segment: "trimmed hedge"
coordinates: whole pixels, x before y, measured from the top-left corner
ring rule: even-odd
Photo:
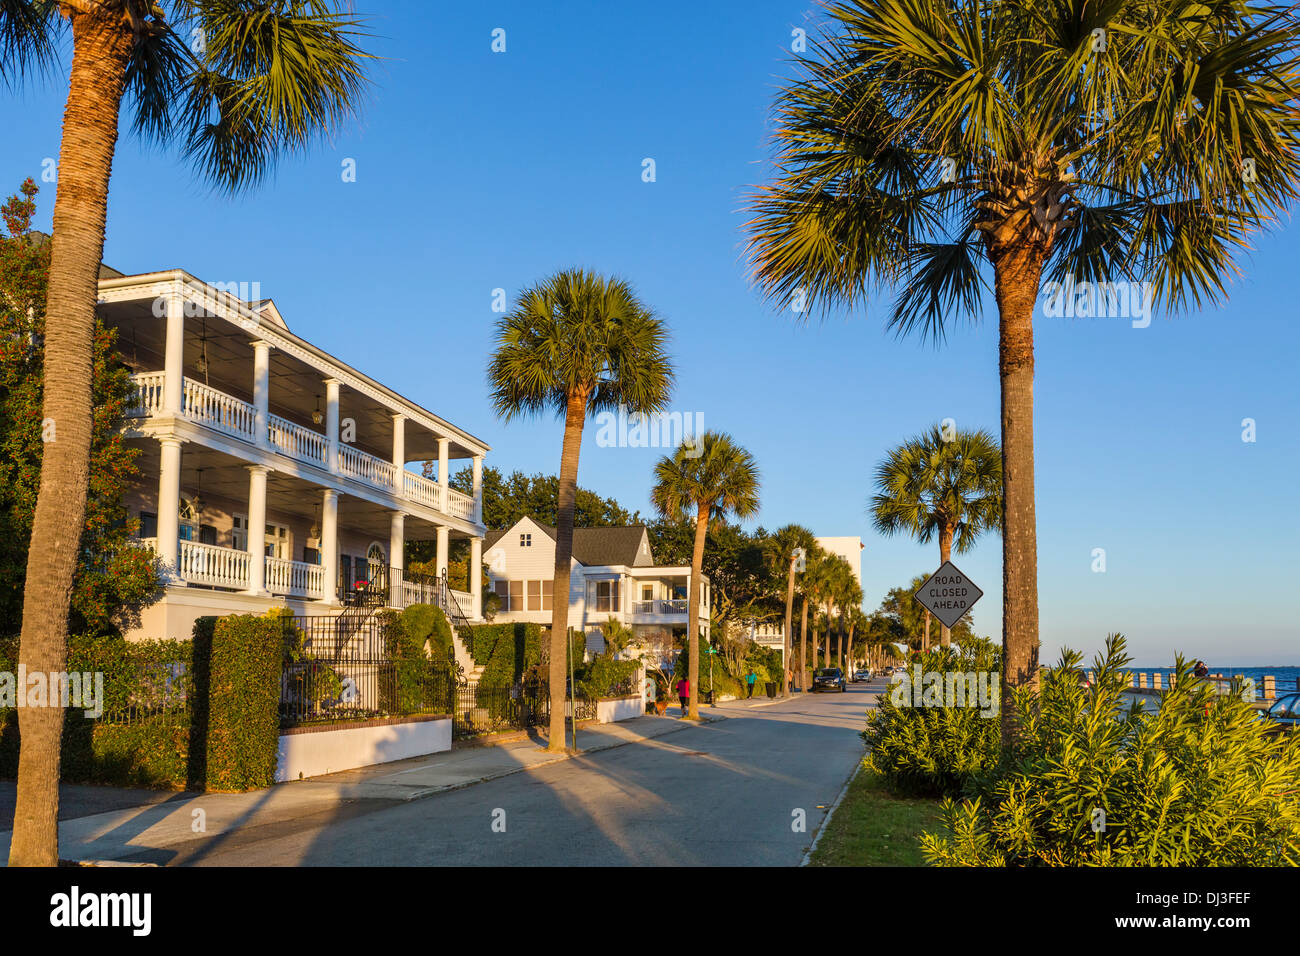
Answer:
[[[69,638],[67,671],[101,672],[104,676],[103,717],[87,719],[81,709],[69,708],[65,714],[61,759],[61,780],[114,785],[242,791],[273,784],[278,751],[280,686],[285,637],[283,622],[275,615],[199,619],[195,624],[193,641],[126,641],[119,637]],[[13,777],[17,772],[19,744],[17,709],[0,709],[0,776]],[[0,640],[0,670],[16,671],[17,638]]]
[[[270,786],[274,781],[278,752],[280,691],[286,637],[283,620],[278,616],[234,615],[217,619],[203,618],[194,624],[196,698],[194,708],[196,729],[206,726],[205,779],[207,789],[223,792],[237,792]]]
[[[439,661],[454,660],[453,632],[444,612],[436,606],[427,604],[412,604],[402,611],[399,616],[401,627],[407,636],[418,648],[423,649],[427,641],[433,659]]]
[[[518,622],[470,626],[473,660],[484,667],[478,687],[496,687],[511,686],[522,679],[525,671],[541,661],[542,639],[542,626],[535,623]]]

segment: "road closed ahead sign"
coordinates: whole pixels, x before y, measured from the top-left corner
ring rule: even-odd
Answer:
[[[925,582],[913,597],[926,608],[946,627],[951,628],[978,600],[984,593],[948,560]]]

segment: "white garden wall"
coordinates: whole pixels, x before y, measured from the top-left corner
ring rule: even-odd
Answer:
[[[597,720],[601,723],[607,723],[621,721],[643,716],[645,712],[645,703],[641,694],[618,698],[604,699],[597,701]]]
[[[451,750],[452,722],[450,716],[399,720],[390,723],[342,728],[304,728],[280,735],[276,775],[277,783]]]

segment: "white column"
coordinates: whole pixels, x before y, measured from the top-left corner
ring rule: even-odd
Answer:
[[[165,378],[163,400],[163,411],[168,414],[179,415],[182,409],[183,380],[184,300],[179,291],[169,292],[166,298],[166,324],[164,362]]]
[[[439,459],[438,474],[440,489],[440,509],[443,513],[447,513],[449,505],[449,438],[438,438]]]
[[[482,524],[482,484],[484,455],[473,455],[472,474],[472,489],[474,501],[474,522]]]
[[[258,340],[251,343],[254,350],[254,367],[253,394],[255,410],[255,440],[258,445],[264,447],[269,444],[268,424],[269,406],[269,357],[270,345],[267,341]]]
[[[338,579],[338,548],[337,533],[338,493],[332,489],[324,489],[323,494],[320,543],[324,591],[323,602],[332,605],[338,603],[337,589]]]
[[[390,584],[396,588],[400,584],[404,567],[404,547],[405,543],[404,530],[405,513],[396,511],[390,514],[390,532],[389,557],[390,575],[394,576]]]
[[[339,409],[340,381],[333,379],[325,379],[323,383],[326,389],[326,449],[328,470],[332,472],[338,472]]]
[[[405,497],[405,429],[406,415],[399,413],[393,413],[393,447],[392,460],[395,468],[394,477],[395,486],[394,493],[397,497]]]
[[[160,464],[157,512],[157,544],[165,578],[173,582],[179,582],[179,512],[180,494],[181,440],[173,437],[159,438],[160,450]]]
[[[469,588],[471,596],[471,616],[474,621],[482,618],[482,551],[483,537],[476,536],[471,539],[471,550],[469,562]]]
[[[439,525],[436,532],[436,574],[440,577],[448,569],[449,526]]]
[[[248,594],[265,595],[265,552],[267,467],[258,465],[247,466],[250,476],[250,484],[248,502],[248,537],[247,545],[250,556],[249,569]]]

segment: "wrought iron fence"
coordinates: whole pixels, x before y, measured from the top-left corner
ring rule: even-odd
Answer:
[[[281,685],[281,726],[426,714],[450,714],[454,708],[458,674],[453,663],[429,659],[422,654],[405,652],[387,622],[374,616],[360,621],[339,617],[289,617],[294,633],[288,635]]]

